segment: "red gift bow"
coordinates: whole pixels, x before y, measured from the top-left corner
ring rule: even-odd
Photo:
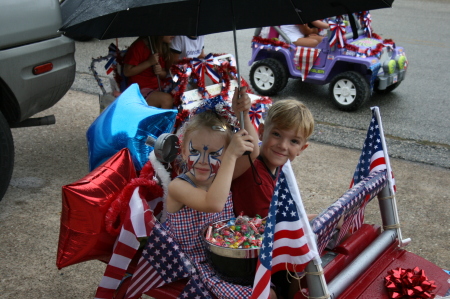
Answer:
[[[385,277],[385,285],[388,290],[391,299],[414,299],[431,298],[435,298],[435,295],[431,292],[436,288],[435,281],[429,280],[425,274],[424,270],[417,267],[413,269],[403,269],[399,267],[398,268],[388,271],[389,275]]]

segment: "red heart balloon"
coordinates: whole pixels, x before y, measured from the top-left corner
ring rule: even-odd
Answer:
[[[56,264],[59,269],[81,262],[96,259],[103,261],[108,262],[111,256],[116,237],[111,235],[106,231],[105,224],[105,215],[112,202],[129,182],[137,176],[136,171],[129,150],[126,148],[120,151],[95,169],[83,178],[71,184],[62,187],[62,210],[59,241]]]

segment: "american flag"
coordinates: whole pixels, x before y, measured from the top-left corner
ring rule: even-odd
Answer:
[[[297,68],[301,72],[303,81],[306,79],[310,70],[313,66],[313,64],[317,57],[320,53],[320,49],[305,47],[298,46],[296,50],[296,53],[294,57],[294,62]]]
[[[317,250],[312,231],[309,224],[307,216],[301,201],[300,195],[290,163],[288,162],[283,168],[275,188],[270,207],[265,230],[255,277],[251,299],[257,298],[261,298],[265,299],[269,298],[270,290],[271,275],[281,270],[287,270],[295,272],[302,272],[310,260],[318,256]]]
[[[139,261],[127,292],[126,298],[133,299],[138,298],[144,293],[150,290],[186,277],[191,277],[188,283],[180,295],[179,298],[210,298],[209,293],[200,279],[192,263],[182,251],[166,229],[157,221],[149,236],[145,247],[142,256]]]
[[[155,223],[153,213],[149,209],[146,199],[141,197],[138,190],[143,186],[134,189],[129,202],[129,207],[119,236],[113,250],[113,254],[107,266],[103,277],[97,289],[95,297],[97,299],[113,298],[115,292],[121,282],[132,259],[138,250],[140,243],[138,238],[148,236]]]
[[[383,150],[384,136],[379,124],[378,119],[380,119],[378,107],[372,107],[372,117],[360,157],[359,161],[356,167],[355,172],[350,185],[351,188],[369,175],[369,174],[378,170],[385,170],[387,167],[385,156],[385,151]],[[366,201],[355,218],[352,224],[351,231],[356,231],[361,227],[364,221],[364,212],[367,201]],[[394,179],[392,181],[394,192],[396,191],[395,183]],[[341,231],[346,231],[346,228],[342,227]],[[391,172],[392,178],[393,178],[393,174]]]

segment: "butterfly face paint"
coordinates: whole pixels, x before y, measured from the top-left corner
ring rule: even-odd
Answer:
[[[223,152],[224,148],[223,147],[216,151],[210,151],[208,145],[203,145],[202,150],[195,149],[192,144],[192,139],[189,144],[189,151],[190,153],[187,161],[187,165],[189,170],[192,175],[196,177],[202,173],[208,172],[208,178],[214,176],[217,172],[220,166],[221,162],[220,158]]]

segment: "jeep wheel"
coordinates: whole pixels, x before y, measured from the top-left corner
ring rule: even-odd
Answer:
[[[377,83],[375,83],[374,90],[376,93],[381,94],[387,94],[394,90],[395,89],[400,85],[401,81],[399,81],[387,87],[383,90],[379,90],[377,87]]]
[[[370,95],[370,88],[369,84],[365,78],[359,73],[351,71],[347,71],[334,77],[330,84],[329,89],[330,97],[337,108],[343,111],[354,111],[358,109],[363,103],[369,99]]]
[[[261,95],[268,96],[274,95],[280,91],[286,86],[288,78],[285,67],[277,60],[272,58],[268,58],[257,62],[253,65],[250,71],[250,79],[252,87]]]
[[[7,122],[2,113],[0,111],[0,170],[0,202],[3,197],[9,185],[12,174],[14,162],[14,146],[11,131]]]

